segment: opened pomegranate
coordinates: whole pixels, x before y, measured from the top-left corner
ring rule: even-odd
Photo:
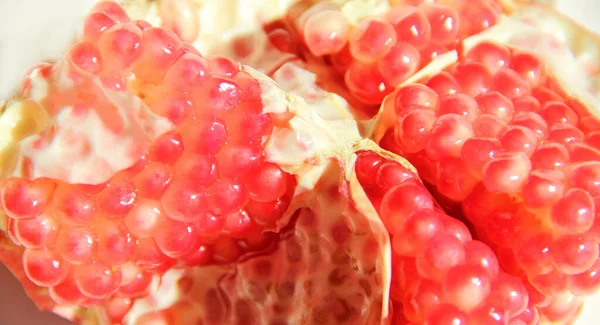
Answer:
[[[438,1],[320,2],[288,1],[278,15],[256,14],[257,28],[251,35],[222,43],[207,37],[195,2],[163,0],[146,7],[153,23],[132,19],[120,5],[109,1],[97,2],[85,19],[81,38],[58,63],[37,65],[27,75],[17,95],[7,103],[0,120],[11,121],[10,137],[0,152],[0,260],[10,268],[39,307],[78,322],[94,324],[511,324],[573,324],[586,296],[598,292],[599,240],[596,217],[600,160],[599,123],[594,114],[597,101],[593,82],[572,85],[547,50],[571,51],[532,17],[550,9],[505,1]],[[569,62],[588,81],[598,73],[593,63],[572,55]],[[141,3],[130,2],[127,8],[139,14]],[[221,55],[252,64],[266,74]],[[226,28],[241,28],[234,18]],[[203,10],[218,10],[213,2]]]

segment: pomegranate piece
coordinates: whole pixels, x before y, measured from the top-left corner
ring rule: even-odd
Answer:
[[[370,175],[375,174],[393,164],[397,174],[411,174],[411,170],[393,161],[386,162],[384,158],[374,153],[364,151],[358,153],[356,168],[358,179],[381,216],[390,234],[392,242],[392,289],[391,296],[393,305],[403,311],[403,316],[408,322],[417,323],[437,324],[479,320],[483,311],[492,308],[509,319],[522,317],[529,300],[527,288],[521,279],[511,276],[499,267],[499,262],[492,249],[481,241],[473,240],[466,226],[448,215],[433,203],[433,199],[424,186],[417,177],[401,178],[398,183],[390,184],[377,183]]]
[[[266,158],[266,145],[271,135],[274,114],[263,103],[261,81],[226,58],[206,57],[187,51],[175,34],[166,29],[150,27],[143,29],[131,22],[119,5],[110,2],[98,4],[87,19],[84,40],[74,46],[67,58],[49,67],[39,80],[47,91],[38,101],[46,105],[50,121],[37,137],[27,140],[22,145],[29,149],[22,157],[30,161],[30,165],[0,183],[0,203],[14,230],[14,243],[23,246],[23,269],[32,282],[53,292],[58,304],[66,300],[91,306],[113,297],[131,298],[146,290],[148,273],[161,274],[179,262],[196,260],[203,264],[215,263],[216,256],[197,257],[198,252],[220,252],[218,238],[234,240],[236,246],[268,230],[277,231],[286,223],[284,216],[296,187],[296,176]],[[84,174],[96,171],[94,152],[103,149],[100,143],[79,126],[67,122],[85,123],[99,134],[114,139],[113,145],[127,148],[129,165],[116,171],[99,169],[100,176],[92,178],[78,174],[78,168],[89,168]],[[70,171],[62,167],[61,173],[49,170],[48,149],[67,145],[80,150],[74,155],[67,146],[59,160],[68,159],[77,167]],[[96,50],[102,55],[102,67],[90,65]],[[101,153],[109,165],[119,152]],[[104,117],[95,125],[88,122],[98,116]],[[242,121],[248,126],[244,131],[238,128]],[[127,100],[121,102],[110,96],[121,96]],[[243,252],[255,250],[252,246],[245,246]],[[146,95],[133,98],[133,92]],[[110,89],[118,95],[106,95]]]
[[[370,105],[380,103],[383,97],[415,73],[418,68],[426,65],[437,56],[455,48],[458,39],[470,36],[494,25],[501,13],[494,1],[483,1],[476,4],[458,1],[447,4],[443,2],[437,3],[410,4],[402,3],[394,7],[382,17],[361,16],[361,20],[354,26],[350,26],[340,8],[334,5],[330,6],[317,4],[298,15],[293,26],[301,36],[301,40],[313,55],[330,58],[339,73],[346,74],[345,82],[352,95],[365,104]],[[354,71],[357,64],[361,66],[378,67],[382,76],[381,81],[373,85],[373,90],[364,90],[365,84],[364,79],[370,79],[366,73],[358,75]],[[524,59],[519,68],[523,74],[535,74],[534,67]],[[355,62],[355,64],[345,64],[339,68],[337,63],[343,55],[346,62]],[[476,77],[472,77],[469,83],[481,84]],[[348,51],[343,50],[346,43]]]
[[[586,109],[573,104],[574,100],[558,87],[544,60],[533,54],[486,41],[473,46],[455,63],[417,84],[404,86],[397,91],[394,105],[384,108],[394,112],[396,124],[388,122],[387,128],[396,135],[392,142],[380,140],[382,147],[406,157],[422,175],[438,175],[425,178],[442,200],[449,201],[472,225],[476,237],[492,246],[502,268],[525,281],[531,294],[534,290],[548,297],[590,293],[577,285],[579,279],[588,278],[598,261],[598,237],[595,231],[597,183],[597,143],[589,140],[589,131],[581,127],[581,120],[596,119]],[[465,294],[473,299],[488,293],[487,278],[477,278],[481,286]],[[500,307],[493,304],[473,313],[480,322]],[[414,102],[429,103],[436,93],[440,99],[439,106],[409,106]],[[556,312],[534,302],[543,318]],[[413,262],[418,272],[426,272],[424,265],[417,256]],[[526,300],[513,309],[521,313],[527,305]],[[410,117],[422,112],[429,112],[418,120]],[[453,291],[455,301],[460,301],[461,291]],[[463,252],[454,250],[453,257],[462,256]],[[430,277],[439,278],[435,273],[421,273]],[[457,306],[461,311],[472,305]],[[576,298],[572,303],[577,306],[580,300]],[[471,270],[460,273],[468,276]],[[440,251],[435,256],[446,256]],[[592,279],[590,288],[596,287]]]

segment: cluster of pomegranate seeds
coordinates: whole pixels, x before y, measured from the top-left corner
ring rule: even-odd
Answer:
[[[397,162],[384,159],[375,153],[359,152],[356,164],[356,173],[359,181],[380,215],[391,236],[393,272],[391,296],[394,302],[394,310],[401,310],[400,316],[412,324],[537,324],[539,317],[536,307],[531,304],[525,283],[501,269],[493,250],[485,243],[472,239],[470,232],[462,222],[449,216],[437,206],[429,192],[414,173]]]
[[[60,304],[77,305],[92,305],[110,296],[134,297],[145,293],[154,272],[160,274],[175,264],[194,265],[235,261],[243,251],[261,248],[270,237],[261,233],[267,228],[273,228],[286,210],[295,189],[295,177],[265,159],[263,147],[274,125],[270,114],[263,113],[259,82],[228,59],[217,57],[204,58],[179,41],[171,31],[130,21],[120,6],[110,1],[98,5],[86,19],[83,40],[70,50],[69,61],[82,74],[99,77],[105,85],[116,91],[131,87],[142,93],[152,88],[161,98],[144,97],[151,110],[175,124],[174,129],[153,140],[148,150],[134,166],[117,173],[106,182],[98,185],[71,184],[50,178],[31,179],[14,177],[4,181],[0,190],[0,203],[8,218],[7,231],[13,242],[24,247],[23,262],[26,275],[37,285],[49,288],[51,296]],[[95,102],[85,102],[86,97],[66,94],[62,97],[49,86],[49,96],[67,106],[77,100],[77,105],[93,107]]]
[[[315,4],[296,19],[295,26],[309,50],[316,56],[327,56],[335,70],[344,76],[346,85],[352,94],[365,104],[372,105],[380,104],[385,96],[392,92],[394,88],[439,55],[455,48],[461,39],[477,33],[495,24],[503,10],[495,0],[476,1],[460,1],[450,5],[432,1],[413,1],[409,4],[399,4],[384,15],[364,18],[357,25],[353,25],[334,3],[327,1]]]
[[[566,96],[549,75],[545,63],[532,54],[513,50],[493,43],[483,42],[471,49],[458,63],[423,82],[402,87],[395,95],[395,109],[397,124],[383,138],[380,145],[406,157],[418,170],[425,181],[434,185],[437,191],[447,198],[460,203],[463,213],[474,226],[480,238],[494,247],[503,268],[529,281],[531,288],[538,296],[581,295],[591,294],[600,288],[600,279],[598,275],[600,235],[597,216],[600,178],[600,146],[597,120],[577,101]],[[577,303],[560,315],[547,310],[557,319],[577,309]],[[536,301],[541,308],[549,305],[549,299]]]

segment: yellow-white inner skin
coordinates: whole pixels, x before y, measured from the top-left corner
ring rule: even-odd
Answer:
[[[600,103],[600,89],[598,59],[600,55],[599,37],[583,30],[563,17],[544,8],[532,6],[502,19],[499,25],[466,41],[467,49],[481,39],[491,39],[540,54],[548,60],[550,68],[570,94],[584,101],[592,113],[599,117]],[[158,1],[140,0],[121,0],[132,17],[146,20],[155,25],[160,25],[163,18],[159,6],[169,6],[185,18],[182,32],[183,36],[195,36],[193,44],[203,53],[210,54],[232,55],[231,41],[240,35],[254,35],[255,51],[242,61],[260,70],[268,71],[271,62],[281,59],[281,54],[268,50],[266,36],[262,32],[262,24],[282,16],[290,5],[297,0],[162,0]],[[309,105],[318,108],[304,111],[299,115],[319,112],[319,116],[303,116],[298,123],[309,120],[315,123],[327,123],[327,130],[347,130],[334,135],[328,134],[309,134],[308,138],[328,138],[325,142],[316,141],[312,143],[328,143],[327,148],[314,149],[324,158],[334,156],[352,158],[347,151],[361,141],[358,132],[359,127],[368,129],[377,119],[360,127],[350,117],[348,104],[340,96],[322,91],[317,87],[305,87],[314,84],[314,75],[291,63],[280,68],[292,71],[296,80],[279,78],[277,72],[272,76],[284,90],[299,96],[305,95],[307,91],[318,95],[315,99],[307,101]],[[2,158],[22,137],[12,131],[29,118],[20,105],[7,100],[10,87],[0,82],[0,169],[0,177],[7,162]],[[72,6],[61,6],[61,12],[68,8],[69,24],[62,24],[71,29],[55,39],[54,44],[44,43],[39,51],[21,61],[44,60],[60,57],[71,42],[75,26],[80,26],[81,17],[96,0],[84,0]],[[151,309],[163,308],[174,304],[178,298],[177,288],[173,285],[182,275],[182,270],[172,270],[163,276],[162,284],[154,283],[152,292],[157,305],[150,306],[143,299],[137,302],[127,317],[127,324],[134,324],[137,317]],[[385,0],[335,0],[342,5],[342,9],[353,23],[365,16],[385,12],[391,5]],[[450,52],[437,60],[410,79],[407,83],[434,73],[455,62],[457,58],[456,52]],[[600,293],[587,298],[577,325],[593,324],[598,317],[592,307],[600,303]],[[271,150],[268,157],[285,165],[304,158],[287,150]],[[270,97],[276,98],[269,110],[281,109],[282,93],[263,91],[263,98],[268,102]],[[288,101],[288,107],[305,106],[299,97],[289,96],[283,102]],[[76,309],[60,307],[55,312],[71,319]],[[300,187],[311,188],[310,182],[319,175],[303,178]],[[0,58],[10,57],[15,54],[0,47]],[[263,80],[264,89],[269,89],[270,80]],[[383,257],[382,263],[389,265],[389,257]],[[95,125],[93,117],[89,117],[88,125]],[[353,161],[345,161],[342,166],[351,166]],[[102,137],[101,130],[95,127],[97,136]],[[372,130],[374,138],[378,138],[378,130]],[[51,159],[52,153],[48,153],[43,159]],[[365,148],[372,147],[371,143],[364,143]],[[30,54],[24,48],[21,54]],[[8,81],[15,76],[7,76]],[[54,148],[57,153],[62,148]]]

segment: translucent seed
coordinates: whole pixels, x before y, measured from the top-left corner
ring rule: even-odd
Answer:
[[[23,219],[36,217],[44,211],[49,201],[53,188],[50,184],[39,181],[32,181],[20,178],[10,178],[5,181],[0,189],[0,203],[6,215],[14,219]]]
[[[191,250],[197,242],[197,234],[194,227],[184,223],[165,219],[160,225],[160,231],[155,233],[154,238],[156,244],[161,251],[167,256],[173,258],[179,258]]]
[[[168,118],[174,125],[180,125],[186,121],[193,115],[194,107],[191,99],[186,94],[174,93],[162,97],[149,107],[152,111],[160,116]]]
[[[483,31],[496,24],[499,18],[500,14],[492,5],[491,3],[485,3],[483,2],[476,5],[464,5],[460,12],[461,21],[460,28],[461,34],[465,36],[473,35]]]
[[[448,52],[450,50],[443,45],[439,43],[432,41],[425,45],[425,47],[421,49],[420,53],[421,61],[421,68],[425,66],[438,57],[443,54]]]
[[[548,125],[542,117],[536,113],[532,112],[521,112],[516,115],[513,119],[512,124],[515,125],[520,125],[528,128],[535,132],[539,139],[543,139],[547,133]]]
[[[133,72],[135,73],[136,77],[147,82],[157,82],[161,81],[167,70],[175,61],[178,57],[182,48],[182,44],[177,35],[170,30],[163,28],[151,27],[143,30],[143,38],[140,45],[143,50],[141,55],[132,68]]]
[[[80,290],[77,287],[74,279],[71,274],[63,281],[59,284],[48,289],[48,293],[53,300],[59,304],[66,305],[77,305],[81,303],[84,297]]]
[[[98,48],[101,52],[105,67],[112,71],[120,71],[127,68],[141,55],[142,51],[141,43],[142,39],[142,32],[138,27],[131,23],[119,23],[109,28],[103,32],[98,41]]]
[[[542,116],[549,126],[553,126],[554,124],[561,123],[571,124],[577,127],[579,119],[577,115],[570,107],[565,104],[561,102],[550,101],[545,103],[542,109]]]
[[[454,68],[453,73],[454,76],[460,86],[465,93],[473,97],[487,92],[492,86],[492,75],[486,67],[482,63],[476,62],[466,62],[457,64]]]
[[[175,179],[166,191],[161,199],[161,204],[167,217],[175,221],[184,222],[193,222],[199,220],[202,216],[207,211],[209,203],[207,195],[207,189],[200,184],[199,184],[187,179]]]
[[[248,198],[248,192],[244,185],[233,179],[218,179],[208,190],[208,195],[210,199],[209,204],[209,210],[213,213],[221,215],[225,215],[241,209],[247,202]]]
[[[127,14],[125,10],[121,5],[116,2],[112,1],[102,1],[95,4],[89,12],[100,12],[104,13],[109,16],[113,19],[118,22],[126,22],[131,21]]]
[[[377,105],[382,102],[386,95],[392,91],[388,85],[385,82],[376,65],[370,65],[360,62],[354,62],[346,72],[344,79],[347,86],[355,97],[356,96],[363,103],[371,105]]]
[[[547,76],[547,65],[534,55],[529,53],[524,52],[520,52],[513,54],[510,65],[513,70],[520,74],[523,79],[527,80],[532,87],[536,87],[542,85],[546,82]]]
[[[535,325],[539,323],[540,317],[538,310],[531,302],[524,311],[517,316],[512,318],[508,324],[511,325]]]
[[[405,182],[391,188],[383,195],[381,206],[381,214],[382,220],[391,234],[396,234],[410,215],[415,211],[420,210],[433,210],[433,202],[431,196],[423,186],[414,182]]]
[[[466,140],[461,150],[460,155],[468,169],[475,175],[480,175],[483,171],[484,166],[498,154],[501,148],[500,143],[497,139],[491,138],[484,138],[474,137]]]
[[[404,293],[403,312],[404,317],[413,321],[424,321],[424,317],[432,312],[441,304],[443,300],[441,287],[439,283],[425,279],[421,279],[413,290],[408,290]],[[395,316],[399,314],[396,312]]]
[[[222,56],[210,55],[205,57],[206,61],[208,65],[208,68],[213,76],[218,78],[224,78],[228,79],[233,77],[240,72],[240,65],[229,58]]]
[[[591,196],[584,190],[576,188],[569,189],[562,198],[552,206],[551,215],[551,219],[555,230],[564,234],[577,234],[584,233],[592,227],[595,217],[595,211],[594,202]]]
[[[457,11],[452,7],[435,4],[424,4],[418,7],[428,18],[431,28],[431,39],[442,44],[450,44],[456,41],[459,30],[459,16]]]
[[[271,134],[273,128],[273,124],[271,118],[268,114],[259,114],[255,115],[247,116],[241,123],[242,132],[241,137],[243,139],[253,141],[260,143],[267,137]]]
[[[262,149],[258,146],[250,144],[245,145],[231,144],[227,144],[222,148],[217,156],[217,158],[219,165],[219,172],[221,176],[233,177],[234,176],[243,177],[257,164],[262,154]]]
[[[501,45],[490,42],[485,41],[479,43],[468,51],[465,58],[479,62],[483,64],[494,74],[500,70],[501,68],[505,68],[509,66],[510,60],[511,55],[509,49]]]
[[[224,225],[223,230],[224,233],[233,238],[237,238],[241,239],[250,236],[254,232],[258,230],[255,224],[246,211],[242,210],[238,210],[231,213],[227,214]]]
[[[180,135],[175,133],[165,133],[154,140],[152,144],[149,149],[149,159],[165,164],[174,164],[183,152],[183,142]]]
[[[210,75],[208,68],[208,64],[205,59],[197,55],[190,53],[186,53],[177,59],[164,75],[163,84],[172,89],[188,94]]]
[[[289,205],[289,198],[285,197],[282,197],[274,201],[268,202],[258,202],[251,199],[246,206],[246,208],[249,214],[255,222],[261,225],[273,225],[283,216],[287,209]]]
[[[473,132],[475,136],[483,138],[494,138],[499,137],[501,133],[504,129],[507,124],[506,121],[494,115],[488,114],[481,114],[473,123]]]
[[[595,293],[600,287],[600,260],[597,260],[590,268],[583,272],[569,277],[569,287],[571,292],[575,295],[590,295]]]
[[[470,123],[465,117],[455,114],[447,114],[438,118],[431,130],[431,135],[425,150],[428,157],[438,161],[446,157],[458,157],[465,141],[469,138],[473,136],[473,131]]]
[[[429,242],[431,240],[443,231],[443,224],[441,220],[435,212],[430,210],[417,210],[409,216],[401,232],[392,238],[392,246],[394,253],[404,256],[413,256],[424,248]]]
[[[456,114],[465,117],[469,122],[473,122],[477,118],[479,114],[479,108],[477,102],[471,97],[465,94],[461,93],[454,94],[445,96],[441,99],[439,111],[439,115],[452,114]]]
[[[485,301],[491,292],[492,284],[492,280],[484,269],[480,267],[468,265],[457,265],[449,270],[443,281],[443,290],[446,301],[450,301],[461,310],[468,312],[472,310],[484,301]]]
[[[414,83],[409,85],[405,86],[398,90],[395,99],[395,111],[398,116],[403,115],[401,114],[415,106],[427,107],[436,110],[439,102],[439,97],[437,93],[427,86],[418,83]]]
[[[557,324],[573,323],[583,303],[583,297],[577,297],[567,293],[562,293],[552,300],[551,304],[539,309],[544,321],[546,319],[550,322]]]
[[[117,290],[121,281],[121,273],[119,269],[112,268],[99,262],[83,265],[76,268],[74,276],[75,276],[77,286],[82,293],[91,298],[102,299],[109,295]]]
[[[509,99],[500,93],[495,91],[491,91],[478,95],[475,99],[483,115],[484,114],[490,114],[500,118],[506,121],[510,121],[512,119],[514,110],[514,106],[510,99]]]
[[[146,238],[142,239],[138,239],[135,253],[134,253],[136,265],[145,269],[149,269],[162,266],[160,265],[170,264],[168,263],[172,260],[166,256],[158,247],[155,242],[153,238]]]
[[[355,170],[358,181],[363,185],[373,185],[375,182],[375,178],[377,173],[380,167],[384,160],[380,155],[373,153],[361,153],[358,157],[355,163]]]
[[[210,154],[214,154],[218,152],[225,143],[227,139],[227,127],[219,120],[207,120],[205,121],[195,121],[185,126],[185,127],[182,131],[183,144],[185,149],[191,152]]]
[[[133,179],[133,181],[137,190],[137,196],[154,200],[159,200],[166,190],[173,178],[174,172],[172,167],[162,164],[154,162],[149,162],[146,167],[137,175]]]
[[[164,212],[159,202],[152,200],[140,199],[137,203],[124,219],[125,224],[132,235],[141,238],[147,238],[152,236],[157,231],[161,221],[164,217]]]
[[[426,248],[417,255],[416,260],[417,269],[423,277],[434,280],[441,280],[446,273],[453,267],[462,264],[465,258],[465,254],[463,245],[459,240],[452,236],[444,235],[446,236],[440,236],[429,242]]]
[[[112,179],[111,179],[104,189],[96,195],[96,205],[98,210],[104,217],[113,219],[122,218],[128,213],[135,203],[137,197],[136,188],[133,182],[128,178],[117,177]]]
[[[429,315],[425,324],[432,325],[457,324],[467,324],[468,317],[467,314],[462,311],[457,307],[452,304],[443,304],[438,307]]]
[[[575,162],[600,161],[600,150],[590,146],[583,143],[570,143],[570,151],[571,161],[575,163]],[[574,142],[575,140],[568,142]]]
[[[530,95],[526,95],[521,97],[515,98],[512,101],[514,105],[515,110],[515,114],[519,112],[528,112],[541,113],[541,105],[539,101],[534,97]]]
[[[277,200],[287,192],[287,174],[278,165],[267,162],[263,162],[258,165],[249,172],[254,175],[245,182],[250,196],[253,200],[260,202],[267,202]]]
[[[550,142],[546,142],[541,144],[531,158],[532,168],[535,169],[562,170],[569,162],[569,153],[567,149],[562,144]]]
[[[505,311],[494,305],[489,303],[484,303],[475,310],[469,315],[469,321],[475,324],[498,325],[503,325],[508,321]]]
[[[51,287],[56,285],[63,281],[67,275],[69,270],[68,264],[64,261],[56,254],[49,250],[27,249],[24,252],[22,257],[24,270],[28,278],[37,285],[43,287]]]
[[[584,140],[585,136],[583,132],[574,126],[567,124],[555,124],[551,129],[548,137],[548,141],[552,141],[560,143],[567,145],[582,141]],[[579,145],[584,145],[583,143]],[[593,150],[597,149],[591,148]]]
[[[85,225],[91,223],[96,216],[95,212],[96,208],[92,197],[80,191],[74,186],[66,184],[59,184],[54,193],[52,205],[53,212],[56,218],[61,222],[74,225]]]
[[[462,90],[455,78],[447,72],[443,71],[438,73],[432,77],[427,81],[426,85],[433,90],[438,93],[439,96],[443,96],[450,95],[454,94],[458,92],[462,92]]]
[[[415,178],[415,174],[411,171],[404,167],[398,163],[392,162],[387,162],[383,164],[379,167],[375,176],[375,184],[381,188],[386,189],[403,183],[404,182]],[[361,184],[365,184],[363,181]]]
[[[600,162],[584,162],[571,165],[569,169],[569,173],[570,179],[574,186],[585,190],[595,197],[600,195]]]
[[[578,236],[564,236],[555,241],[551,251],[554,264],[559,270],[565,274],[577,274],[583,272],[591,267],[595,263],[598,258],[599,250],[598,242],[589,237],[584,235]]]
[[[127,230],[127,229],[123,223],[107,222],[100,225],[96,228],[97,240],[96,246],[97,250],[96,255],[100,260],[111,265],[117,265],[129,261],[132,257],[135,244],[135,240]]]
[[[472,240],[468,241],[464,244],[465,256],[465,265],[477,266],[485,270],[488,274],[490,279],[495,279],[499,272],[500,268],[499,263],[493,250],[486,244],[480,241]]]
[[[49,244],[54,241],[59,229],[59,225],[53,218],[45,214],[33,218],[13,220],[9,220],[9,222],[13,222],[13,234],[16,240],[15,242],[18,243],[26,248],[40,248]]]
[[[529,301],[527,289],[519,279],[511,275],[504,273],[503,272],[495,282],[494,282],[489,300],[493,304],[498,306],[501,308],[506,310],[508,314],[507,317],[513,317],[518,315],[526,309]]]
[[[191,97],[195,105],[197,116],[209,116],[218,117],[228,111],[232,111],[238,107],[240,103],[242,94],[237,84],[233,81],[228,79],[217,77],[204,80],[199,86],[192,89]]]
[[[117,23],[115,20],[105,13],[101,12],[94,12],[85,17],[83,28],[83,39],[95,45],[101,35],[104,31]]]
[[[532,155],[536,148],[538,143],[538,139],[535,133],[531,130],[525,127],[521,126],[508,126],[505,130],[500,137],[500,142],[503,149],[508,152],[522,152],[530,156]]]
[[[438,178],[436,183],[437,189],[441,194],[450,199],[456,201],[461,201],[470,195],[478,181],[469,171],[466,165],[461,159],[452,157],[453,158],[444,159],[444,163],[440,163],[437,175]]]
[[[402,147],[405,152],[414,153],[418,152],[424,149],[427,143],[431,129],[436,119],[435,112],[429,109],[420,109],[416,107],[413,109],[407,109],[408,113],[404,114],[398,122],[395,128],[395,138],[397,143]]]
[[[518,73],[513,70],[505,68],[502,68],[496,72],[493,78],[493,89],[500,92],[507,97],[512,99],[513,98],[519,97],[527,95],[531,92],[531,87],[528,82],[521,77]]]
[[[564,175],[562,172],[558,171],[534,170],[531,174],[523,189],[523,196],[526,205],[531,208],[538,208],[549,207],[561,198],[564,192],[564,183],[563,185]]]
[[[350,24],[344,14],[337,10],[327,10],[315,13],[309,16],[304,25],[303,33],[304,39],[310,51],[315,55],[320,56],[337,52],[342,49],[348,39],[348,35],[350,30]]]
[[[552,238],[550,235],[543,233],[536,233],[517,239],[513,248],[514,255],[520,267],[524,269],[527,273],[532,275],[539,274],[544,274],[550,272],[552,268],[551,250],[552,248]]]
[[[394,28],[398,39],[419,49],[421,49],[429,43],[431,39],[431,27],[427,18],[423,12],[414,7],[404,6],[406,7],[393,7],[387,15],[388,20]]]
[[[353,56],[357,59],[364,62],[374,62],[386,55],[396,43],[396,34],[392,25],[386,22],[370,18],[366,18],[358,23],[352,30],[349,36],[349,40],[350,50]]]
[[[416,72],[420,65],[420,54],[414,46],[404,43],[399,43],[390,48],[388,53],[377,63],[378,67],[378,70],[387,84],[394,86],[401,84],[405,80]]]
[[[83,228],[71,228],[63,227],[59,233],[56,242],[56,249],[63,259],[75,265],[83,264],[91,259],[93,253],[95,242],[95,236],[90,230]]]
[[[508,154],[503,154],[499,155],[487,164],[484,168],[482,181],[486,188],[492,192],[509,193],[518,192],[525,183],[531,170],[531,162],[525,153],[512,153]]]
[[[552,90],[547,87],[541,86],[542,87],[537,87],[532,90],[531,94],[539,101],[541,105],[544,105],[550,102],[562,102],[564,99],[558,94]]]
[[[87,42],[79,42],[70,49],[67,55],[69,59],[75,66],[84,71],[96,74],[102,70],[102,61],[99,50],[91,43]]]

